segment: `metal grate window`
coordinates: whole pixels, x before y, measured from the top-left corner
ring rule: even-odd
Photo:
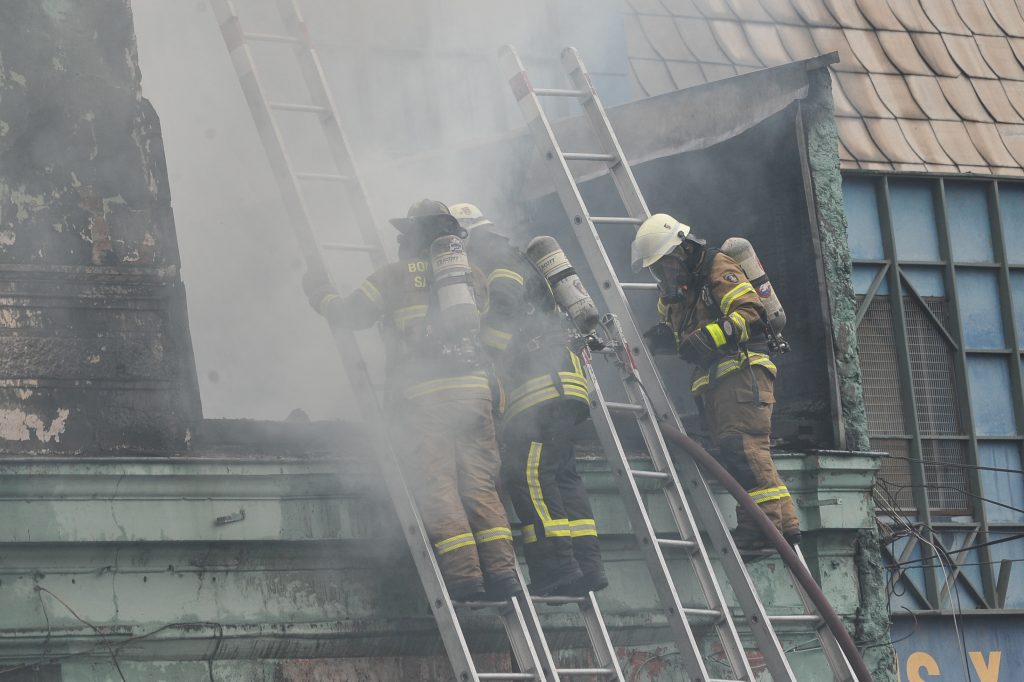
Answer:
[[[890,305],[887,298],[876,297],[870,304],[858,330],[858,341],[862,378],[862,386],[870,436],[897,435],[906,434],[896,348],[893,343],[893,329]],[[864,297],[858,297],[859,304]]]
[[[953,351],[916,299],[905,295],[903,299],[913,381],[913,388],[920,431],[924,435],[962,434],[960,411],[957,396]],[[931,297],[924,299],[930,310],[944,327],[948,328],[948,319],[945,299]]]
[[[877,477],[877,492],[888,506],[892,506],[898,511],[913,513],[915,509],[912,484],[911,463],[907,458],[910,452],[908,440],[872,438],[871,443],[873,449],[891,454],[895,458],[886,458],[882,461]]]
[[[927,497],[930,509],[941,514],[956,515],[970,514],[972,509],[972,499],[968,493],[970,487],[967,472],[963,465],[967,463],[967,442],[963,440],[943,440],[922,440],[922,457],[925,461],[924,469]],[[940,464],[926,463],[935,462]]]

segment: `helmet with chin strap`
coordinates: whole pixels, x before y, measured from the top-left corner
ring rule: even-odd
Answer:
[[[650,267],[674,250],[685,241],[689,241],[696,245],[703,246],[705,242],[693,236],[689,226],[680,222],[668,214],[660,213],[651,216],[642,223],[635,236],[631,248],[631,264],[634,272],[638,272],[642,269]]]

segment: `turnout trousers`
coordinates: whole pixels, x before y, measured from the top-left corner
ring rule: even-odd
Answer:
[[[401,432],[399,453],[410,491],[413,495],[449,590],[456,594],[472,594],[491,584],[515,579],[516,561],[508,518],[496,488],[500,467],[490,395],[486,392],[480,397],[449,399],[437,394],[400,402],[392,410]]]
[[[563,412],[549,402],[538,409],[546,411],[546,419],[518,424],[506,429],[502,441],[502,481],[521,522],[525,555],[534,591],[561,581],[586,577],[588,581],[600,582],[605,580],[596,526],[588,496],[576,467],[575,456],[570,440],[571,424],[575,423],[571,417],[559,418]]]
[[[790,493],[779,476],[770,452],[771,419],[774,402],[774,378],[768,370],[758,366],[743,367],[718,378],[700,394],[704,419],[719,450],[719,460],[736,479],[784,535],[791,536],[799,532],[799,522]],[[756,536],[761,535],[747,515],[737,506],[737,534]]]

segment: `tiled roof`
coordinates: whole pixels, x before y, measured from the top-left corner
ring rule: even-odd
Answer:
[[[649,96],[836,51],[842,60],[832,68],[842,168],[853,169],[990,174],[1024,176],[1024,0],[627,0],[626,31],[634,82],[642,95]]]

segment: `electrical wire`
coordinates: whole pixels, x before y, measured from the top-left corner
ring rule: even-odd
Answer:
[[[884,458],[912,462],[922,463],[926,465],[947,468],[952,468],[1007,473],[1020,474],[1024,475],[1024,469],[1019,469],[995,467],[988,466],[956,463],[950,463],[906,456],[896,455],[888,453],[872,453],[880,456]]]
[[[34,588],[38,593],[44,592],[52,597],[67,609],[74,618],[92,629],[95,633],[99,635],[103,644],[107,649],[110,655],[112,661],[122,681],[127,682],[116,655],[105,635],[99,627],[81,617],[70,605],[57,595],[48,589],[39,585],[35,585]]]
[[[929,484],[897,484],[891,481],[885,481],[897,487],[897,495],[903,490],[913,488],[921,488],[933,490],[948,490],[958,492],[972,498],[998,506],[1019,513],[1024,514],[1024,509],[1003,503],[981,495],[978,495],[958,486],[948,486]]]
[[[991,546],[1019,539],[1024,539],[1024,532],[1003,538],[982,543],[979,543],[952,550],[953,553],[958,554],[965,552],[970,551],[984,547]],[[919,559],[909,559],[903,562],[896,562],[896,565],[905,566],[924,561],[926,559],[923,558]],[[979,562],[989,564],[996,563],[1000,563],[997,561],[991,561],[987,562]],[[962,564],[965,565],[979,565],[977,564]]]

